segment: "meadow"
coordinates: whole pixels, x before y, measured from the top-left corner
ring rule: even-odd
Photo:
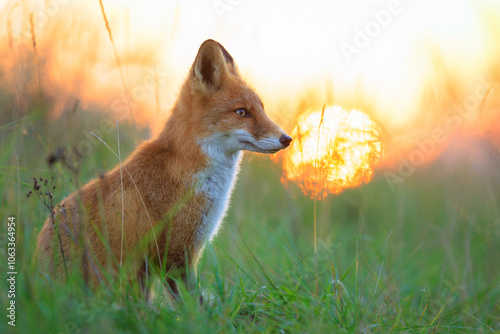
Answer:
[[[356,73],[343,58],[335,60],[335,79],[319,80],[314,74],[330,75],[332,36],[351,31],[338,18],[349,14],[341,10],[324,10],[322,1],[305,24],[301,25],[307,5],[296,6],[297,15],[288,20],[280,1],[271,5],[277,10],[264,21],[248,19],[250,2],[229,1],[233,6],[226,18],[213,16],[214,26],[201,24],[207,14],[198,3],[183,2],[187,9],[172,1],[163,10],[138,4],[106,18],[103,4],[85,7],[83,2],[65,7],[65,0],[53,11],[33,11],[13,0],[9,11],[0,12],[0,21],[6,21],[7,32],[0,37],[0,271],[0,333],[460,333],[500,333],[500,141],[498,133],[500,98],[492,96],[500,76],[498,36],[500,18],[486,7],[477,21],[489,27],[466,36],[453,35],[463,48],[441,53],[439,46],[403,46],[385,30],[376,42],[384,47],[369,47],[360,57],[378,61],[381,66],[367,66],[372,82],[361,76],[350,83],[342,74]],[[389,125],[386,156],[368,183],[313,202],[295,182],[281,183],[284,172],[280,164],[263,155],[246,152],[227,216],[216,238],[207,246],[198,267],[197,290],[193,295],[183,286],[179,299],[171,304],[158,278],[150,302],[116,284],[90,291],[76,271],[66,284],[58,283],[37,270],[32,261],[38,235],[49,213],[47,206],[58,203],[82,185],[119,164],[115,152],[126,158],[141,141],[151,138],[176,93],[176,88],[194,58],[195,40],[206,33],[233,42],[251,82],[271,83],[262,90],[268,97],[274,90],[286,92],[269,100],[273,119],[289,131],[295,116],[309,108],[308,101],[345,104],[388,119],[406,117],[416,110],[414,121],[398,129]],[[406,154],[444,120],[450,112],[460,123],[446,135],[451,139],[425,158],[425,162],[394,183],[386,173],[397,171],[398,157]],[[414,28],[422,18],[410,8],[391,28],[410,41],[411,37],[402,22]],[[454,107],[463,107],[471,97],[478,100],[471,113],[456,115]],[[15,263],[10,268],[9,240],[14,237],[11,221],[15,221]],[[246,41],[256,42],[260,38],[276,49],[248,48]],[[413,56],[398,65],[394,57],[402,49]],[[383,93],[393,109],[375,108]],[[340,24],[339,29],[323,29],[315,23]],[[482,50],[486,53],[475,58],[462,50]],[[201,22],[195,38],[191,35],[192,21]],[[317,220],[317,252],[314,251],[314,216]],[[15,300],[15,326],[8,307]],[[435,7],[425,8],[425,16],[439,12]],[[370,51],[387,51],[372,59]],[[152,33],[140,30],[145,26],[159,30]],[[34,178],[41,187],[38,195],[34,188]],[[139,122],[131,120],[132,105]],[[136,12],[146,9],[142,21]],[[114,123],[119,119],[119,140]],[[267,15],[259,6],[254,12]],[[442,10],[443,18],[454,16]],[[418,21],[408,20],[413,12]],[[449,35],[437,35],[448,42]],[[16,277],[14,286],[7,278]],[[196,297],[203,294],[203,305]]]
[[[318,252],[313,251],[313,201],[302,194],[297,185],[290,183],[286,188],[280,181],[282,169],[266,156],[247,154],[243,160],[241,173],[222,229],[206,250],[198,270],[198,283],[205,300],[203,304],[184,290],[173,308],[159,287],[149,305],[139,296],[123,296],[118,289],[90,291],[78,280],[67,284],[50,283],[31,263],[37,236],[49,212],[37,196],[26,197],[33,186],[33,178],[47,179],[56,204],[80,185],[118,164],[118,159],[101,143],[96,141],[88,155],[74,157],[72,168],[54,157],[70,151],[81,140],[84,129],[98,129],[105,112],[90,108],[69,108],[57,118],[49,117],[50,101],[42,97],[33,98],[26,114],[17,113],[13,96],[3,90],[0,95],[2,110],[0,164],[1,203],[0,216],[0,264],[2,273],[7,272],[7,225],[9,217],[15,217],[17,245],[16,260],[16,327],[7,324],[8,288],[5,273],[0,281],[0,302],[4,314],[0,323],[0,333],[223,333],[240,332],[263,333],[392,333],[498,333],[500,329],[500,178],[495,150],[482,141],[467,150],[452,146],[439,158],[422,167],[391,189],[382,170],[378,170],[370,183],[317,202],[318,236]],[[148,128],[137,128],[123,121],[120,127],[121,156],[127,156],[140,141],[150,136]],[[103,139],[114,151],[118,147],[116,131],[103,134]],[[481,164],[474,163],[481,159],[488,162]]]

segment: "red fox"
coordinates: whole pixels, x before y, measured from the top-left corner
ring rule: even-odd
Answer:
[[[90,182],[61,202],[55,209],[54,219],[47,219],[39,235],[35,259],[43,273],[54,279],[64,279],[67,268],[78,268],[88,284],[95,285],[117,275],[125,267],[128,280],[139,280],[141,287],[147,291],[146,278],[151,271],[172,273],[176,270],[187,285],[189,273],[195,273],[196,263],[206,244],[218,231],[225,214],[239,168],[242,150],[271,154],[288,147],[292,139],[275,123],[266,116],[261,98],[243,81],[232,57],[220,43],[207,39],[201,46],[171,114],[162,131],[157,137],[140,145],[125,162],[100,177]],[[179,292],[176,283],[171,277],[166,279],[174,296]]]

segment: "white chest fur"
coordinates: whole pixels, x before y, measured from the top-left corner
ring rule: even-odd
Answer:
[[[229,155],[223,152],[218,145],[214,145],[213,141],[206,141],[201,144],[202,149],[209,159],[209,166],[202,172],[197,175],[196,180],[198,184],[197,193],[202,194],[207,200],[207,205],[204,209],[199,224],[196,237],[197,241],[201,243],[212,240],[220,227],[229,205],[230,196],[234,186],[239,168],[241,157],[241,153],[239,152]]]

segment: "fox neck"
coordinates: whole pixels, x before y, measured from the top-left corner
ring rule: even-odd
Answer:
[[[208,161],[207,167],[197,175],[196,179],[197,185],[197,192],[205,197],[207,205],[204,215],[197,233],[196,239],[203,244],[207,241],[210,241],[217,233],[228,208],[231,194],[234,187],[238,172],[242,154],[240,151],[230,153],[222,151],[217,144],[218,134],[200,141],[200,146]]]
[[[202,247],[205,243],[213,238],[220,227],[228,207],[231,193],[234,187],[242,155],[241,151],[226,152],[221,144],[224,135],[216,133],[204,138],[197,138],[189,119],[182,114],[178,114],[174,111],[158,139],[175,156],[178,163],[182,164],[181,172],[186,183],[194,185],[197,195],[202,196],[205,204],[201,211],[201,215],[198,220],[199,225],[194,236],[198,247]]]
[[[201,164],[205,163],[204,158],[200,149],[197,144],[197,140],[196,135],[193,130],[193,126],[191,123],[191,119],[186,115],[177,111],[181,106],[177,104],[157,139],[160,145],[168,149],[183,165],[187,169],[197,168]]]

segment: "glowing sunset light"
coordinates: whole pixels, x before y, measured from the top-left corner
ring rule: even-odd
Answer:
[[[172,110],[182,83],[200,44],[210,38],[220,41],[237,61],[239,71],[252,86],[259,88],[267,113],[285,129],[292,129],[299,114],[308,109],[331,103],[354,106],[369,112],[384,128],[388,136],[399,140],[386,142],[383,166],[393,166],[411,151],[413,143],[420,142],[449,119],[448,111],[467,100],[484,77],[492,83],[482,91],[497,83],[500,75],[498,32],[500,28],[500,2],[496,0],[423,0],[415,2],[403,0],[378,0],[359,2],[317,0],[309,1],[184,1],[176,0],[147,2],[102,0],[109,27],[105,23],[99,1],[67,0],[34,1],[0,0],[0,20],[5,28],[0,35],[0,74],[11,83],[6,89],[17,96],[18,109],[25,115],[30,109],[25,96],[43,91],[43,96],[52,100],[49,116],[57,119],[65,110],[81,111],[91,109],[107,115],[112,122],[133,123],[149,128],[152,135],[158,134]],[[498,133],[498,123],[463,118],[463,128],[449,129],[451,139],[454,131],[472,129],[476,131],[493,128],[492,133]],[[492,89],[479,115],[497,118],[498,89]],[[302,178],[296,154],[289,153],[293,166],[286,172],[288,178]],[[446,142],[424,160],[431,161],[445,148]],[[340,166],[331,178],[342,178]],[[111,30],[114,43],[109,40]]]
[[[297,181],[305,194],[313,198],[320,199],[330,194],[339,193],[345,189],[355,187],[365,182],[369,182],[373,174],[373,169],[381,157],[383,149],[378,126],[369,116],[358,110],[354,109],[348,111],[339,106],[326,107],[323,111],[312,111],[302,114],[291,134],[294,139],[289,149],[285,152],[283,165],[285,176],[283,180]]]

